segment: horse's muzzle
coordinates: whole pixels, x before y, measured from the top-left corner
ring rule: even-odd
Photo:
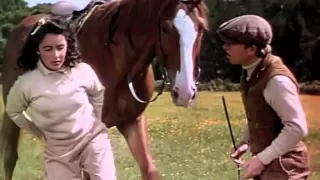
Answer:
[[[188,107],[193,100],[195,99],[197,90],[195,89],[197,88],[192,88],[191,90],[183,89],[173,88],[171,94],[173,101],[176,106]]]

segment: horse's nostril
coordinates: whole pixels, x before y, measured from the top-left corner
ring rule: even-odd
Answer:
[[[193,89],[194,93],[192,97],[192,100],[194,100],[196,96],[196,89]]]
[[[173,94],[174,98],[178,98],[178,94],[176,90],[173,90]]]

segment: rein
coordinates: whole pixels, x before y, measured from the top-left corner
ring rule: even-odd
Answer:
[[[162,95],[165,85],[165,81],[167,77],[167,72],[165,68],[165,65],[161,65],[162,80],[162,84],[160,89],[154,98],[149,101],[145,101],[140,99],[136,93],[133,86],[132,79],[129,74],[129,63],[128,58],[126,58],[127,60],[127,78],[129,89],[132,95],[138,102],[146,104],[149,103],[156,101],[157,98],[161,95]],[[127,40],[130,41],[126,44],[130,44],[133,49],[134,49],[133,41],[132,41],[131,37],[131,33],[129,32],[127,32]],[[160,41],[161,53],[164,56],[166,56],[164,52]],[[152,61],[151,59],[150,61],[148,61],[147,65],[150,65]],[[159,27],[159,31],[161,35],[161,31]],[[159,37],[159,41],[160,39],[161,41],[161,37]]]
[[[160,90],[154,98],[149,101],[145,101],[139,98],[134,89],[132,79],[129,74],[130,70],[130,63],[127,57],[126,59],[126,71],[127,77],[128,87],[132,95],[138,102],[146,104],[152,102],[156,101],[157,98],[161,95],[162,95],[165,85],[165,81],[167,77],[167,72],[164,65],[161,65],[162,80],[162,84]],[[116,31],[115,23],[119,15],[120,10],[118,10],[118,12],[113,15],[109,24],[109,31],[107,39],[105,43],[106,46],[110,45],[111,43],[116,44],[117,44],[113,39],[113,37]],[[79,19],[79,23],[77,23],[77,27],[75,33],[75,35],[77,35],[86,21],[94,11],[100,4],[94,6],[86,12],[84,12],[84,15]],[[125,44],[130,44],[134,51],[135,49],[134,44],[132,38],[132,34],[129,32],[127,32],[127,41],[129,41]],[[162,47],[161,43],[160,41],[161,52],[165,58],[165,54]],[[147,66],[151,64],[152,60],[151,60],[147,62]],[[159,29],[159,33],[161,33],[160,31]]]

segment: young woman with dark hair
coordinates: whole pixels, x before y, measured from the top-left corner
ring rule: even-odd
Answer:
[[[27,130],[43,140],[45,145],[45,150],[44,155],[45,161],[46,179],[51,180],[58,180],[69,179],[78,180],[82,179],[81,172],[84,171],[89,175],[91,180],[116,180],[116,174],[112,150],[106,126],[101,120],[101,115],[104,97],[104,88],[91,66],[81,61],[79,54],[77,51],[75,41],[70,34],[67,28],[67,23],[61,20],[57,19],[44,22],[40,25],[27,37],[25,45],[17,62],[19,69],[23,72],[14,83],[7,97],[6,112],[16,125],[23,129]],[[32,119],[25,112],[26,108],[30,108],[32,112]]]

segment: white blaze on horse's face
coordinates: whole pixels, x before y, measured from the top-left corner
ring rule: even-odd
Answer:
[[[192,58],[193,48],[197,36],[197,32],[195,30],[194,24],[190,17],[187,15],[185,10],[179,9],[174,19],[174,24],[180,36],[180,70],[176,74],[175,83],[173,87],[173,90],[175,94],[175,100],[176,105],[181,106],[188,106],[194,98],[196,91],[196,86],[194,81],[193,72],[194,67]]]

